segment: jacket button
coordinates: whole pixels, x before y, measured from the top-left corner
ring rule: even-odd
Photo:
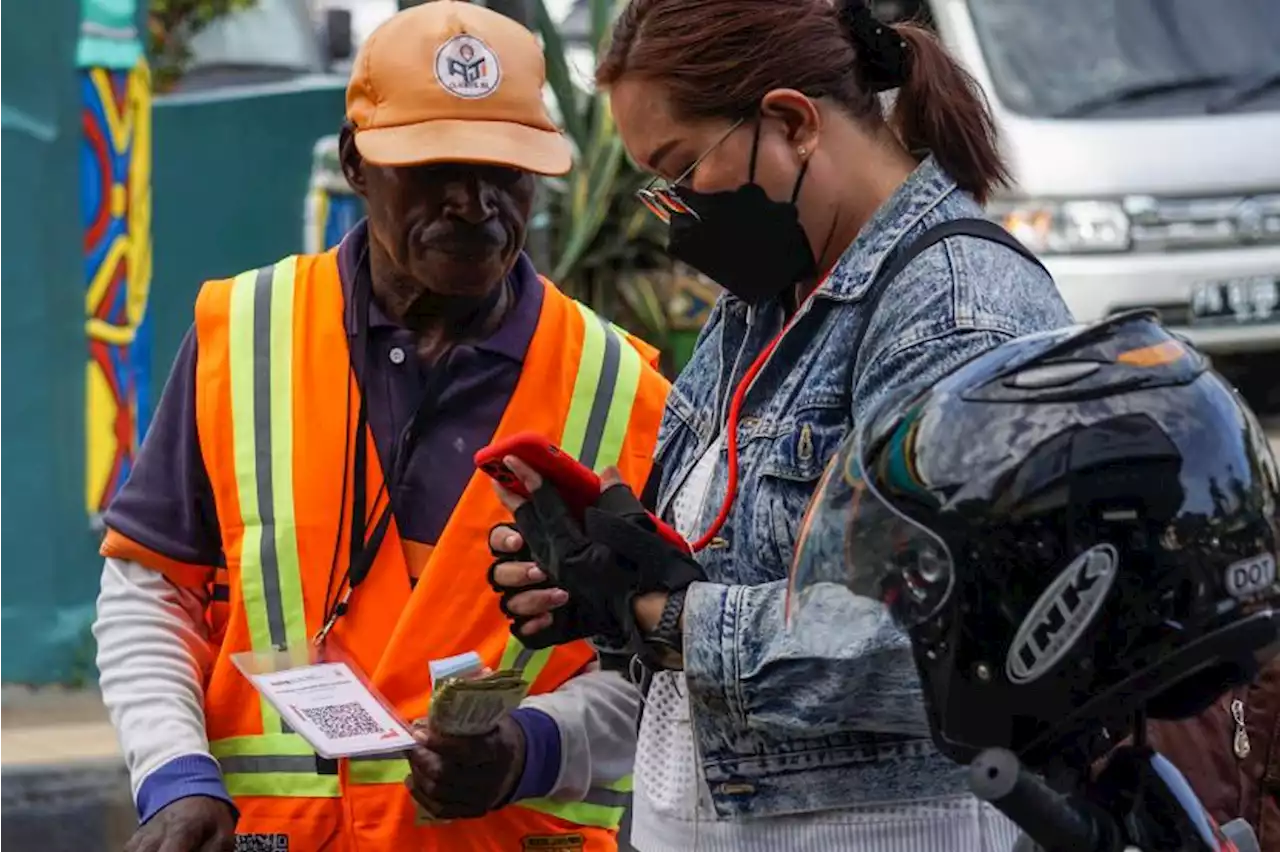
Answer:
[[[807,461],[812,458],[814,450],[812,436],[812,427],[808,424],[804,424],[799,438],[797,451],[800,459]]]
[[[754,784],[743,782],[726,782],[719,785],[718,792],[724,795],[738,795],[754,793],[756,788]]]

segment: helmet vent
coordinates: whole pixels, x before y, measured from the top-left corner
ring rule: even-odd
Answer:
[[[1032,390],[1065,386],[1091,375],[1101,369],[1101,364],[1093,361],[1069,361],[1037,365],[1027,368],[1007,378],[1004,383],[1007,387]]]

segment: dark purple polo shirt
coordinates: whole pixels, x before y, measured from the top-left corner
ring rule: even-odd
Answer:
[[[522,254],[509,278],[516,298],[501,326],[487,339],[473,345],[456,346],[438,363],[428,368],[418,359],[413,334],[390,320],[375,304],[371,305],[364,385],[370,426],[384,470],[389,468],[393,446],[412,418],[431,378],[438,394],[430,419],[391,498],[397,525],[404,539],[434,545],[474,470],[472,455],[490,441],[516,385],[539,316],[543,292],[531,262]],[[196,337],[191,329],[184,339],[131,475],[104,515],[106,525],[143,546],[177,562],[215,567],[222,562],[221,543],[211,488],[203,464],[195,424]],[[338,254],[341,281],[348,305],[358,276],[368,276],[366,226],[362,222],[345,237]],[[346,310],[348,335],[354,346],[357,332],[355,310]]]

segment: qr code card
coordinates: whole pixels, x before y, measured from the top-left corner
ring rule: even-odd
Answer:
[[[401,751],[413,747],[414,741],[405,726],[382,703],[345,662],[327,662],[276,671],[244,672],[254,686],[275,708],[286,722],[323,757],[332,759],[385,752]]]

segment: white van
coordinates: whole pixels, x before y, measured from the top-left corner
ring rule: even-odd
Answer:
[[[1212,354],[1280,351],[1280,0],[881,0],[875,10],[884,19],[925,14],[949,49],[971,70],[989,98],[1017,185],[990,205],[991,214],[1043,258],[1080,322],[1139,306],[1159,307],[1166,323]]]
[[[396,0],[257,0],[253,5],[224,15],[198,30],[189,41],[190,56],[173,92],[207,91],[234,86],[291,83],[307,80],[319,83],[345,83],[350,63],[359,40],[396,10]]]

